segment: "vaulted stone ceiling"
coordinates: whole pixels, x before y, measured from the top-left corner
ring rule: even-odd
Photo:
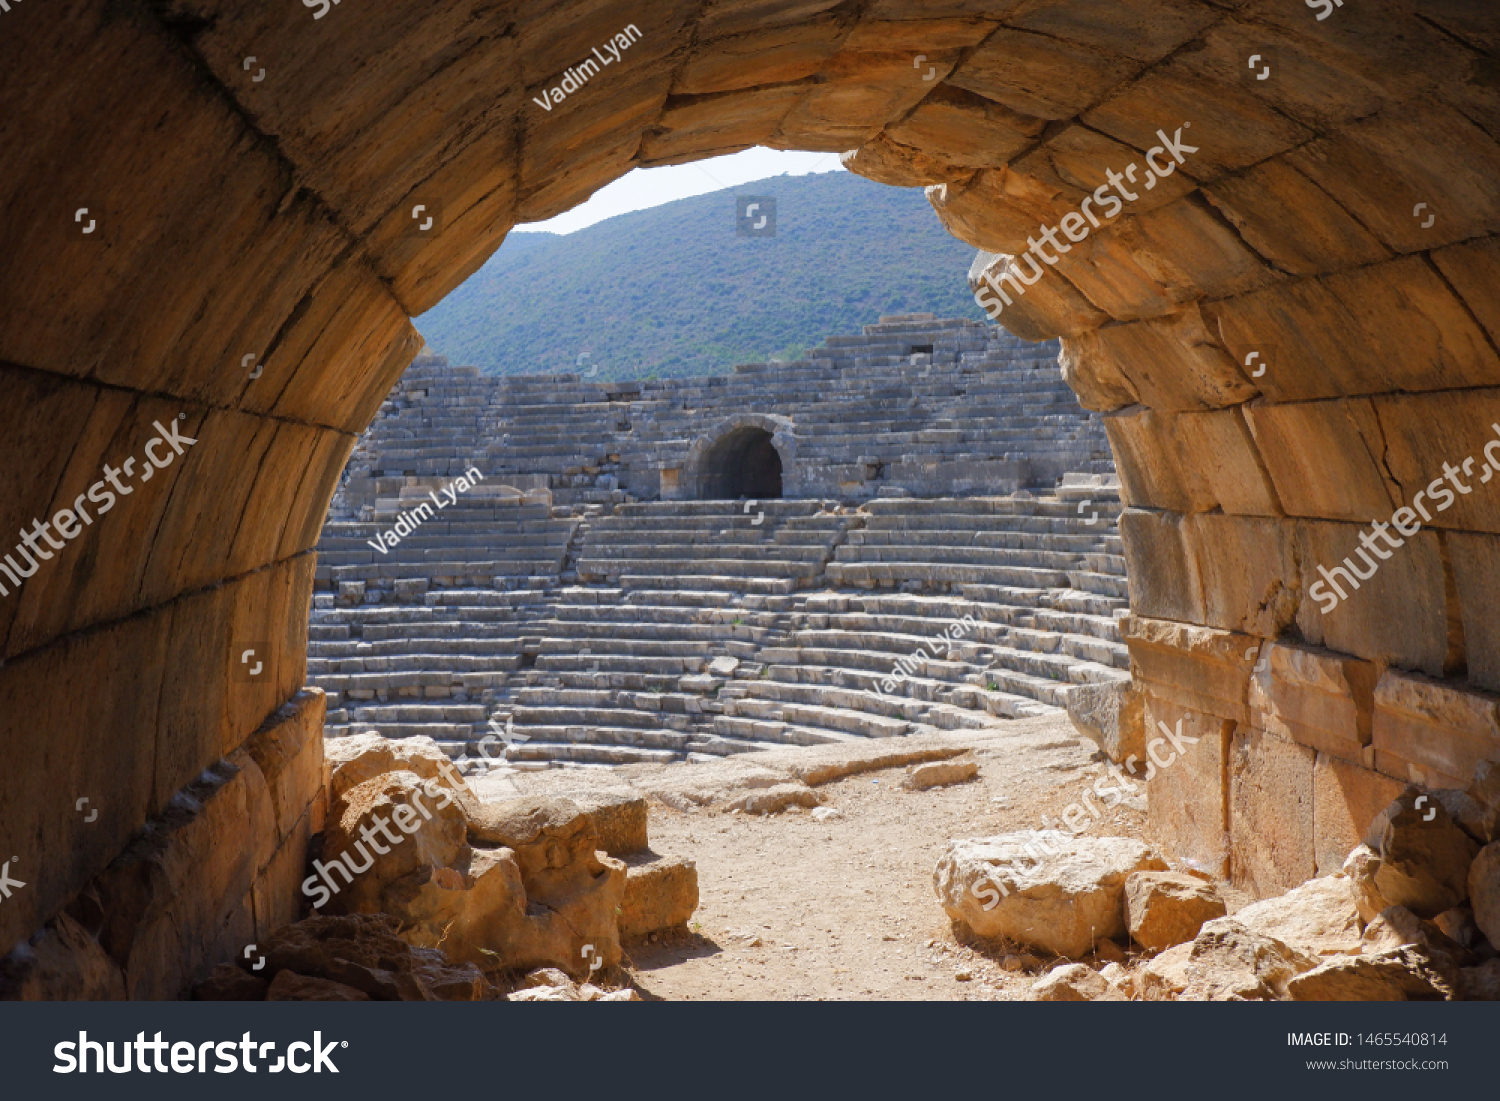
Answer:
[[[347,453],[420,343],[410,322],[482,264],[514,224],[559,214],[634,167],[684,162],[758,145],[845,152],[849,169],[890,184],[923,185],[949,230],[976,247],[1013,256],[1180,130],[1181,163],[1095,230],[1000,316],[1025,337],[1064,336],[1066,375],[1086,406],[1106,412],[1130,511],[1124,520],[1137,613],[1259,638],[1288,631],[1363,658],[1500,689],[1500,491],[1477,489],[1440,514],[1361,595],[1326,617],[1303,593],[1312,565],[1349,555],[1362,525],[1388,514],[1451,463],[1479,453],[1500,418],[1496,226],[1500,221],[1500,19],[1489,0],[1298,2],[1291,0],[722,0],[314,3],[201,0],[15,0],[0,16],[0,372],[5,390],[0,530],[21,532],[71,506],[173,423],[194,444],[92,516],[0,606],[0,710],[7,767],[0,781],[0,837],[27,851],[32,883],[0,906],[0,949],[52,916],[206,765],[235,748],[302,684],[312,545]],[[99,815],[87,821],[72,796],[92,790]],[[252,648],[270,667],[253,678],[240,658]]]

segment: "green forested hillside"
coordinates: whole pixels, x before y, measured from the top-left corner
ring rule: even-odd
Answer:
[[[985,319],[966,289],[965,274],[974,250],[944,232],[921,190],[886,187],[845,172],[794,177],[782,176],[613,218],[565,236],[514,232],[484,267],[416,322],[434,352],[496,374],[564,372],[599,366],[598,378],[641,378],[723,373],[737,363],[793,358],[831,333],[856,332],[882,314],[918,312]],[[755,237],[736,235],[736,196],[774,196],[778,207],[775,236]]]

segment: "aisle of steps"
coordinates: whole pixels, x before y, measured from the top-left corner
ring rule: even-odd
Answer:
[[[574,513],[524,501],[481,484],[445,502],[383,553],[372,541],[389,532],[399,516],[414,517],[430,483],[446,484],[447,479],[406,478],[400,497],[377,501],[371,520],[329,520],[320,538],[309,643],[308,680],[328,692],[327,736],[373,729],[388,737],[430,736],[456,755],[484,733],[495,694],[523,659],[517,641],[526,622],[540,613],[561,578],[569,549],[584,519]]]
[[[714,730],[725,669],[786,636],[772,607],[800,587],[816,584],[853,517],[815,501],[791,501],[627,504],[592,522],[576,568],[581,585],[560,589],[550,618],[539,622],[534,664],[513,696],[509,712],[514,731],[528,740],[512,748],[512,761],[609,764],[723,754],[758,748],[765,741],[811,741],[793,735],[750,742]]]

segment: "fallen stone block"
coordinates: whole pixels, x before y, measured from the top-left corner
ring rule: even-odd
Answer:
[[[1034,984],[1025,999],[1029,1001],[1120,1001],[1127,1000],[1123,992],[1099,973],[1082,964],[1075,963],[1058,966]]]
[[[1175,1000],[1187,987],[1189,980],[1187,969],[1194,945],[1190,942],[1169,948],[1149,961],[1134,974],[1134,991],[1140,999],[1146,1001],[1164,1001]]]
[[[698,878],[694,861],[678,857],[661,857],[646,852],[626,857],[626,883],[618,921],[619,937],[625,938],[642,936],[650,933],[685,926],[699,905]]]
[[[1365,837],[1365,844],[1352,852],[1345,868],[1354,882],[1356,902],[1362,918],[1368,922],[1389,906],[1400,905],[1427,919],[1467,901],[1469,868],[1480,847],[1454,824],[1439,801],[1411,786],[1375,819]]]
[[[978,774],[978,763],[970,758],[938,762],[930,762],[909,767],[902,783],[904,789],[918,791],[961,783],[975,779]]]
[[[1226,917],[1206,923],[1192,945],[1186,967],[1187,985],[1178,997],[1182,1000],[1224,1001],[1229,1000],[1283,1000],[1287,998],[1287,985],[1292,978],[1316,966],[1316,960],[1275,938],[1254,933],[1232,918]]]
[[[783,784],[749,792],[730,802],[725,810],[761,815],[779,813],[793,806],[809,808],[820,806],[823,799],[810,788],[800,784]]]
[[[1125,880],[1135,871],[1166,870],[1166,864],[1146,844],[1132,839],[1073,837],[1059,831],[1022,831],[983,839],[951,840],[934,873],[934,887],[947,915],[985,937],[1003,936],[1065,956],[1079,957],[1089,953],[1100,940],[1118,938],[1126,932],[1123,897]]]
[[[1468,875],[1467,886],[1475,923],[1491,945],[1500,945],[1500,842],[1494,842],[1482,848],[1472,863]]]
[[[1226,915],[1226,906],[1213,884],[1193,877],[1170,872],[1147,871],[1134,873],[1126,879],[1124,896],[1127,927],[1132,939],[1146,950],[1159,950],[1193,940],[1205,922]]]
[[[1233,919],[1254,933],[1281,941],[1306,955],[1317,957],[1360,951],[1362,922],[1356,908],[1352,882],[1343,874],[1312,879],[1285,894],[1253,903],[1236,912]]]
[[[371,731],[325,741],[324,754],[329,772],[329,793],[331,801],[336,802],[351,788],[382,775],[398,771],[410,772],[425,780],[433,780],[463,795],[471,795],[451,761],[433,739],[423,736],[392,740]]]
[[[632,792],[585,791],[568,793],[567,798],[593,818],[600,849],[615,857],[623,857],[649,849],[648,824],[648,806],[645,798]]]
[[[1133,756],[1138,760],[1145,760],[1146,753],[1144,693],[1129,677],[1123,679],[1076,685],[1069,690],[1067,700],[1069,718],[1079,733],[1093,741],[1113,762],[1122,764]]]
[[[1362,937],[1361,950],[1366,955],[1376,955],[1401,949],[1423,964],[1423,976],[1445,997],[1453,996],[1462,986],[1461,968],[1479,962],[1472,952],[1446,935],[1434,922],[1425,921],[1403,907],[1396,906],[1384,911],[1368,924]],[[1429,996],[1414,988],[1407,991],[1408,996]]]
[[[1447,988],[1429,971],[1426,961],[1410,949],[1398,948],[1371,955],[1336,957],[1303,974],[1293,977],[1286,983],[1287,995],[1295,1001],[1376,1001],[1443,1000],[1448,996]]]
[[[341,913],[386,913],[398,919],[404,940],[417,947],[442,948],[454,962],[473,964],[485,970],[550,965],[583,975],[594,958],[613,966],[620,958],[615,915],[624,891],[625,869],[621,862],[599,852],[592,817],[567,799],[517,799],[499,803],[440,801],[447,788],[422,786],[414,773],[387,773],[348,790],[343,815],[328,828],[324,860],[316,866],[326,885],[341,885],[325,904]]]

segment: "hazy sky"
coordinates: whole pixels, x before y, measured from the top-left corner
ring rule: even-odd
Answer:
[[[617,215],[650,208],[672,201],[736,186],[782,174],[796,175],[842,170],[838,153],[786,152],[756,147],[742,152],[683,165],[635,170],[599,190],[583,204],[547,221],[516,226],[514,232],[539,231],[567,234]]]

